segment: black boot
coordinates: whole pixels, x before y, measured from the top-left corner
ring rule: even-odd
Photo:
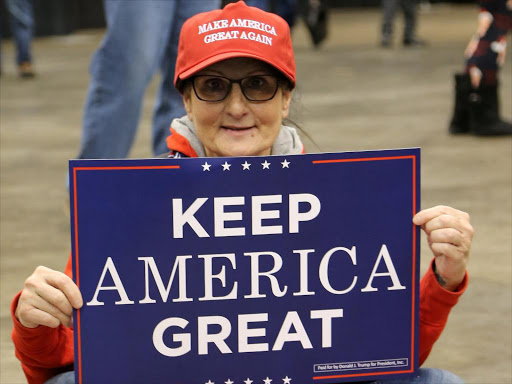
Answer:
[[[455,74],[454,78],[455,80],[455,99],[453,116],[450,123],[449,130],[450,133],[454,134],[469,133],[469,98],[471,87],[469,75],[465,74]]]
[[[471,91],[469,98],[470,115],[469,123],[470,133],[476,135],[487,136],[510,135],[512,134],[512,125],[509,123],[502,120],[499,116],[498,89],[497,85],[493,86],[485,85],[481,85],[478,89]]]

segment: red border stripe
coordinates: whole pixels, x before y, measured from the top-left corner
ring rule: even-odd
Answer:
[[[353,374],[342,375],[324,376],[319,376],[313,377],[314,380],[325,379],[341,378],[356,377],[372,376],[381,375],[385,375],[403,373],[409,373],[413,371],[409,370],[405,370],[403,371],[395,371],[378,373],[372,372],[374,373]]]
[[[322,160],[315,160],[314,159],[313,164],[337,163],[355,162],[374,161],[387,160],[408,159],[412,159],[416,157],[415,155],[409,155],[407,156],[385,157],[366,158],[350,159],[344,159]]]
[[[74,210],[75,240],[75,269],[76,283],[78,287],[80,287],[79,278],[79,265],[78,236],[77,201],[77,171],[76,167],[73,171],[74,200]],[[81,371],[82,373],[81,346],[81,339],[80,316],[80,310],[77,310],[77,326],[76,324],[77,332],[77,339],[78,343],[77,347],[78,359],[78,368],[79,384],[83,383],[82,382],[82,378]]]
[[[74,219],[75,231],[74,235],[75,241],[75,252],[76,266],[75,264],[76,282],[77,286],[80,287],[79,282],[79,258],[78,235],[78,224],[77,201],[77,171],[114,170],[143,170],[147,169],[151,170],[180,169],[180,165],[175,165],[171,166],[137,166],[125,167],[115,166],[81,167],[73,167],[73,174],[74,198]],[[77,322],[76,326],[78,345],[77,344],[78,362],[78,372],[79,384],[82,384],[82,370],[81,347],[81,338],[80,315],[80,310],[77,310]]]
[[[139,166],[123,167],[119,166],[113,167],[75,167],[74,170],[132,170],[153,169],[180,169],[180,165],[174,165],[172,166]]]
[[[415,302],[416,294],[415,287],[416,281],[415,277],[416,263],[416,233],[415,226],[413,223],[412,254],[413,258],[412,273],[412,292],[411,341],[411,370],[380,372],[369,373],[322,376],[317,376],[313,377],[313,380],[331,379],[355,377],[373,376],[406,373],[410,373],[414,371],[414,366],[415,362],[414,357],[414,351],[415,331],[414,327],[415,321]],[[312,161],[313,164],[345,163],[354,162],[362,162],[388,160],[395,160],[412,159],[413,163],[412,168],[412,178],[413,183],[412,187],[413,191],[413,214],[416,214],[416,192],[416,155],[406,155],[408,156],[382,157],[367,158],[345,159],[319,160]]]

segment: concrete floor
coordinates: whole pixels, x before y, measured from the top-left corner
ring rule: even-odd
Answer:
[[[446,133],[452,105],[452,74],[463,67],[462,53],[476,23],[476,8],[469,6],[436,5],[421,12],[419,35],[431,41],[427,49],[403,49],[399,44],[389,51],[377,47],[380,14],[378,10],[337,10],[332,16],[329,40],[321,50],[313,50],[302,24],[294,30],[299,84],[294,117],[316,141],[316,146],[307,141],[309,151],[337,151],[422,146],[422,207],[443,203],[470,212],[476,230],[470,267],[471,286],[452,314],[448,326],[425,365],[451,370],[471,384],[512,383],[511,294],[512,216],[512,138],[453,137]],[[68,160],[76,155],[80,141],[82,108],[88,81],[88,63],[104,31],[81,31],[68,36],[36,39],[34,46],[38,76],[35,80],[24,81],[17,79],[13,63],[13,47],[11,42],[4,42],[0,100],[1,259],[0,264],[0,384],[24,383],[24,376],[14,355],[10,337],[11,323],[9,309],[10,300],[38,264],[63,270],[70,249],[65,180]],[[149,142],[150,121],[156,86],[154,80],[147,92],[139,135],[131,157],[150,157]],[[512,120],[512,58],[509,50],[506,69],[501,72],[502,115]],[[422,267],[426,268],[430,257],[424,237]]]

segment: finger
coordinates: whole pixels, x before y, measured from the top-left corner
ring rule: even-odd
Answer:
[[[29,290],[24,290],[20,297],[16,311],[16,316],[24,326],[28,326],[32,328],[39,325],[37,316],[34,320],[32,316],[34,310],[45,312],[58,319],[60,323],[69,327],[71,324],[71,317],[62,312],[59,308],[56,307],[40,296],[35,291]]]
[[[469,250],[472,240],[474,234],[474,230],[470,223],[464,220],[459,219],[448,215],[444,215],[432,220],[423,226],[423,229],[428,236],[436,230],[445,230],[452,229],[458,231],[460,237],[461,243],[456,245],[462,245]],[[451,231],[452,235],[458,235]]]
[[[55,307],[61,312],[69,316],[72,314],[73,307],[64,293],[50,285],[44,284],[36,287],[35,292],[41,299],[47,302],[54,307]]]
[[[437,229],[430,232],[429,239],[429,244],[438,243],[446,243],[451,244],[457,246],[461,246],[463,243],[463,238],[461,232],[453,228],[444,228],[440,229]]]
[[[448,214],[469,221],[469,215],[465,212],[456,209],[448,206],[443,206],[438,206],[426,209],[419,212],[414,216],[413,221],[415,225],[422,225],[433,219],[438,216]]]
[[[450,259],[457,258],[459,258],[459,256],[462,256],[458,249],[455,245],[448,243],[439,243],[435,242],[429,245],[432,251],[436,257],[444,256]]]
[[[39,296],[36,295],[30,303],[33,307],[43,312],[45,312],[59,320],[59,323],[67,327],[71,327],[71,316],[64,313],[58,308],[50,303]]]
[[[79,289],[72,279],[63,273],[56,271],[51,271],[54,273],[50,273],[45,276],[46,281],[52,286],[57,289],[63,292],[69,302],[73,308],[80,309],[83,305],[83,301],[82,296]]]
[[[24,311],[21,309],[19,316],[19,320],[21,324],[30,328],[34,328],[40,325],[46,326],[52,328],[57,328],[61,324],[60,320],[50,314],[35,307],[32,307]],[[27,325],[26,321],[31,322],[28,324],[36,324],[33,326]]]
[[[422,226],[423,230],[429,235],[436,230],[449,229],[449,228],[457,230],[461,234],[468,231],[469,225],[468,223],[454,216],[450,215],[443,215],[436,217],[428,222]]]

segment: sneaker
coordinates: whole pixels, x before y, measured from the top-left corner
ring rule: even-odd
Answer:
[[[22,78],[33,78],[35,75],[32,64],[29,62],[23,62],[19,64],[18,69],[19,76]]]

